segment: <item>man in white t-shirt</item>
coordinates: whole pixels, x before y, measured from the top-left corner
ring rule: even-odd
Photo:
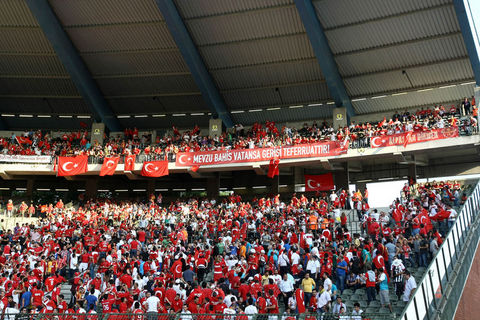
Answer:
[[[336,201],[334,200],[336,200],[338,196],[337,195],[333,190],[332,192],[329,196],[331,204],[332,203]]]
[[[258,314],[258,310],[256,306],[255,306],[252,298],[249,298],[247,302],[248,304],[248,305],[245,309],[245,314],[250,315],[254,315]],[[249,316],[249,320],[253,320],[254,318],[253,316]]]
[[[332,282],[329,278],[326,272],[325,274],[324,272],[323,276],[324,280],[324,284],[323,286],[325,291],[331,291],[332,286]]]
[[[298,254],[296,249],[292,249],[291,258],[291,263],[292,265],[296,265],[300,263],[300,259],[301,259],[299,254]]]
[[[147,307],[146,313],[147,312],[153,312],[157,313],[160,303],[160,299],[155,295],[151,295],[151,293],[149,292],[147,292],[147,298],[144,303]]]
[[[417,286],[414,278],[407,269],[404,273],[406,281],[405,286],[404,292],[402,298],[403,301],[408,302]]]
[[[313,278],[316,279],[318,274],[320,273],[320,263],[317,256],[312,256],[307,263],[306,270],[309,271]]]
[[[327,311],[326,307],[327,308],[330,302],[331,298],[330,292],[326,290],[325,290],[320,294],[319,292],[317,295],[317,310],[319,314],[326,312]]]

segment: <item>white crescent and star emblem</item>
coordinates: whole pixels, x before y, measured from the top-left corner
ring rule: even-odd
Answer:
[[[187,156],[189,155],[182,154],[184,155],[181,155],[178,159],[179,164],[185,165],[186,164],[186,160],[185,162],[184,157],[187,157],[187,161],[191,161],[191,157]]]
[[[371,140],[372,147],[377,147],[381,146],[381,144],[385,143],[386,140],[384,138],[380,137],[373,137]]]
[[[128,166],[129,165],[133,162],[133,158],[132,157],[128,157],[126,163],[127,161]]]
[[[70,161],[71,162],[67,162],[62,165],[62,169],[67,172],[72,171],[73,169],[78,167],[78,164],[74,163]],[[73,164],[73,166],[69,168],[69,164]]]
[[[179,269],[180,265],[177,265],[175,269],[176,274],[177,273],[181,273],[181,267],[179,271]]]
[[[145,171],[149,172],[153,172],[158,170],[158,167],[156,167],[151,163],[149,163],[145,165]],[[153,170],[152,170],[148,168],[153,167]]]
[[[307,182],[307,187],[311,189],[315,189],[321,186],[321,184],[311,179],[308,179]],[[315,186],[312,185],[312,183],[315,183]]]
[[[106,162],[106,166],[109,168],[111,168],[114,164],[115,166],[115,161],[113,160],[109,160]]]

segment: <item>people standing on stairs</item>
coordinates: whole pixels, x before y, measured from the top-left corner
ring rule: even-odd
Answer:
[[[404,273],[405,279],[406,279],[405,286],[402,298],[403,301],[408,302],[411,298],[417,286],[415,279],[407,269]]]
[[[384,270],[385,269],[376,269],[377,281],[376,281],[379,286],[379,290],[380,302],[383,308],[384,307],[388,307],[391,313],[393,313],[392,307],[390,301],[389,295],[388,278]]]
[[[404,265],[403,264],[402,260],[395,256],[391,266],[391,278],[394,284],[397,297],[400,299],[403,293],[404,289],[404,275],[406,270]]]

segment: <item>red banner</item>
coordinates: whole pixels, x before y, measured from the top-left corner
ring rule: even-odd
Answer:
[[[320,157],[340,155],[347,152],[347,148],[342,147],[341,141],[330,141],[326,142],[279,147],[265,148],[244,149],[220,151],[202,152],[185,152],[176,154],[176,166],[194,166],[215,165],[237,163],[268,161],[273,158],[281,160],[286,159]]]
[[[134,170],[135,160],[136,155],[127,155],[126,157],[125,155],[124,171],[132,171]]]
[[[450,138],[457,137],[459,136],[459,132],[457,127],[448,127],[450,128],[436,129],[427,131],[411,132],[391,135],[385,136],[375,136],[371,138],[371,148],[377,148],[402,145],[406,147],[408,144],[417,143]]]
[[[398,146],[402,145],[406,147],[409,144],[413,143],[424,142],[443,139],[454,138],[459,136],[458,129],[457,127],[449,127],[449,128],[429,130],[430,131],[409,132],[394,134],[390,136],[375,136],[370,139],[370,144],[372,148],[380,148],[387,147]]]
[[[57,176],[71,176],[80,174],[84,173],[88,171],[88,156],[84,155],[81,155],[73,157],[58,157],[58,169]]]
[[[164,176],[169,174],[168,165],[168,161],[147,161],[149,162],[144,162],[141,173],[142,176],[153,177],[159,177]]]
[[[111,175],[113,175],[115,171],[118,164],[120,158],[118,157],[105,157],[104,160],[103,164],[100,171],[100,176]]]
[[[333,175],[330,173],[326,174],[320,175],[305,175],[305,191],[326,191],[333,190],[334,188]]]

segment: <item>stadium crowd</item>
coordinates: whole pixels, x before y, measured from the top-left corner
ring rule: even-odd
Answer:
[[[192,199],[163,204],[160,196],[153,196],[146,202],[117,202],[109,200],[90,200],[79,206],[66,206],[61,200],[42,213],[42,218],[33,225],[18,225],[12,230],[2,230],[0,241],[3,254],[0,258],[0,308],[5,314],[52,313],[147,313],[154,318],[157,313],[181,313],[182,319],[193,319],[187,314],[223,314],[227,316],[240,315],[246,320],[255,314],[277,314],[284,310],[283,319],[295,319],[296,315],[306,313],[347,315],[360,320],[364,311],[384,309],[394,312],[410,299],[416,287],[414,275],[407,269],[414,267],[425,267],[441,245],[443,237],[439,230],[446,232],[456,218],[455,206],[466,199],[458,182],[433,182],[403,187],[401,196],[393,202],[388,212],[379,212],[368,207],[368,191],[349,194],[344,191],[312,198],[294,195],[287,201],[282,201],[279,195],[246,201],[234,194],[220,201]],[[362,232],[354,234],[350,231],[345,208],[356,209],[362,221]],[[61,290],[64,283],[71,284],[71,298],[67,299]],[[6,210],[16,210],[12,201]],[[23,202],[21,210],[29,210]],[[391,288],[396,294],[389,294]]]
[[[406,111],[402,113],[396,112],[389,120],[385,118],[379,122],[369,122],[358,124],[354,122],[343,128],[334,128],[325,121],[319,124],[314,121],[311,125],[306,123],[300,128],[295,128],[284,126],[280,128],[275,122],[268,121],[263,125],[255,122],[248,130],[240,124],[218,136],[213,137],[202,135],[198,126],[191,130],[187,130],[182,133],[174,126],[172,132],[161,136],[157,136],[153,142],[150,136],[140,136],[138,128],[126,129],[123,137],[110,137],[105,136],[103,145],[90,143],[87,130],[65,133],[61,136],[54,138],[48,133],[39,130],[25,132],[21,137],[12,133],[11,137],[0,138],[0,153],[12,155],[50,155],[65,156],[81,154],[87,154],[95,161],[99,161],[108,156],[133,154],[144,155],[148,160],[168,159],[173,161],[177,152],[226,150],[231,149],[262,148],[278,146],[286,146],[319,142],[324,141],[342,141],[349,144],[350,148],[365,148],[370,146],[370,139],[374,136],[390,135],[412,131],[416,132],[449,127],[456,127],[465,134],[476,134],[478,111],[472,100],[472,108],[467,98],[458,109],[454,104],[449,109],[441,105],[430,109],[420,109],[413,113]]]

